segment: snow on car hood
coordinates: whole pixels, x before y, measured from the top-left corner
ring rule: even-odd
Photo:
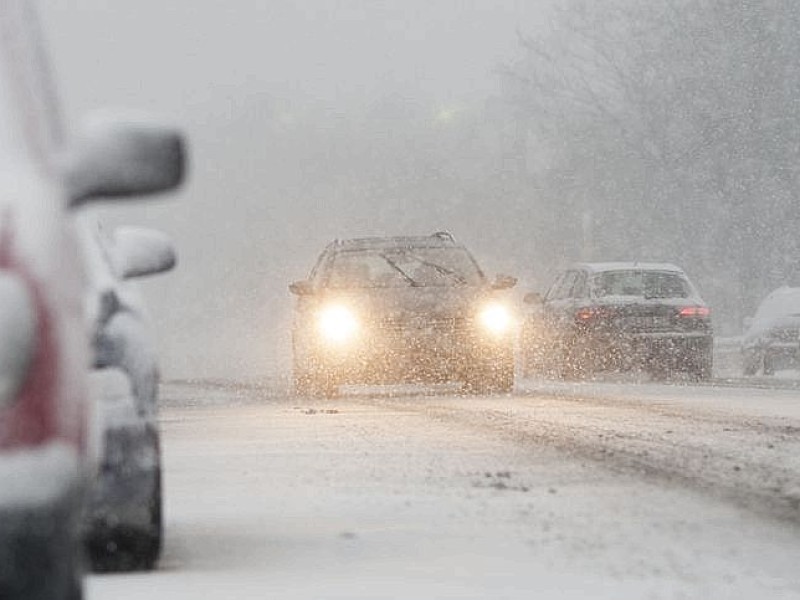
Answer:
[[[365,288],[334,290],[326,290],[324,299],[345,301],[359,311],[365,311],[373,318],[399,318],[423,315],[433,317],[467,316],[473,313],[480,302],[492,296],[494,291],[484,286],[432,286],[409,287],[373,288]]]

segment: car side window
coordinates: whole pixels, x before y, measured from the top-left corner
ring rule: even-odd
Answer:
[[[562,281],[563,281],[565,274],[563,273],[558,275],[553,283],[550,287],[545,296],[545,300],[547,301],[556,299]]]
[[[559,299],[569,298],[571,294],[577,275],[576,271],[568,271],[565,275],[559,290],[558,295]]]
[[[587,295],[586,283],[587,279],[586,273],[583,271],[577,271],[575,279],[571,292],[571,297],[576,298],[585,298]]]
[[[323,278],[328,268],[328,263],[330,262],[331,252],[327,248],[318,259],[311,272],[308,278],[311,281],[316,281]]]

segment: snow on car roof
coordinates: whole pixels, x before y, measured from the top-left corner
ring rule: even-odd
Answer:
[[[754,322],[768,322],[787,315],[800,314],[800,287],[791,287],[785,286],[774,290],[764,299],[758,309],[754,318]]]
[[[356,238],[343,240],[335,240],[330,246],[348,250],[373,249],[404,247],[450,247],[459,246],[452,235],[447,232],[438,232],[427,236],[403,236],[373,237]]]
[[[608,271],[633,270],[665,271],[669,272],[685,273],[680,267],[670,263],[644,262],[632,261],[634,262],[608,262],[586,263],[578,263],[576,266],[595,273]]]

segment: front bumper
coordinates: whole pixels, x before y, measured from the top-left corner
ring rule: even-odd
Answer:
[[[351,344],[331,345],[315,342],[308,357],[308,369],[315,371],[324,371],[340,383],[383,383],[442,382],[462,380],[476,369],[492,368],[496,364],[513,361],[513,337],[510,333],[495,337],[479,335],[472,331],[435,331],[428,328],[377,332],[365,336]]]

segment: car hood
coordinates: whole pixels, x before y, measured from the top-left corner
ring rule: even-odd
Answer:
[[[324,297],[325,301],[343,301],[360,312],[365,312],[373,318],[400,319],[417,317],[448,318],[459,316],[470,317],[481,303],[492,297],[493,291],[487,287],[479,286],[438,286],[410,287],[367,288],[344,290],[329,290]]]

